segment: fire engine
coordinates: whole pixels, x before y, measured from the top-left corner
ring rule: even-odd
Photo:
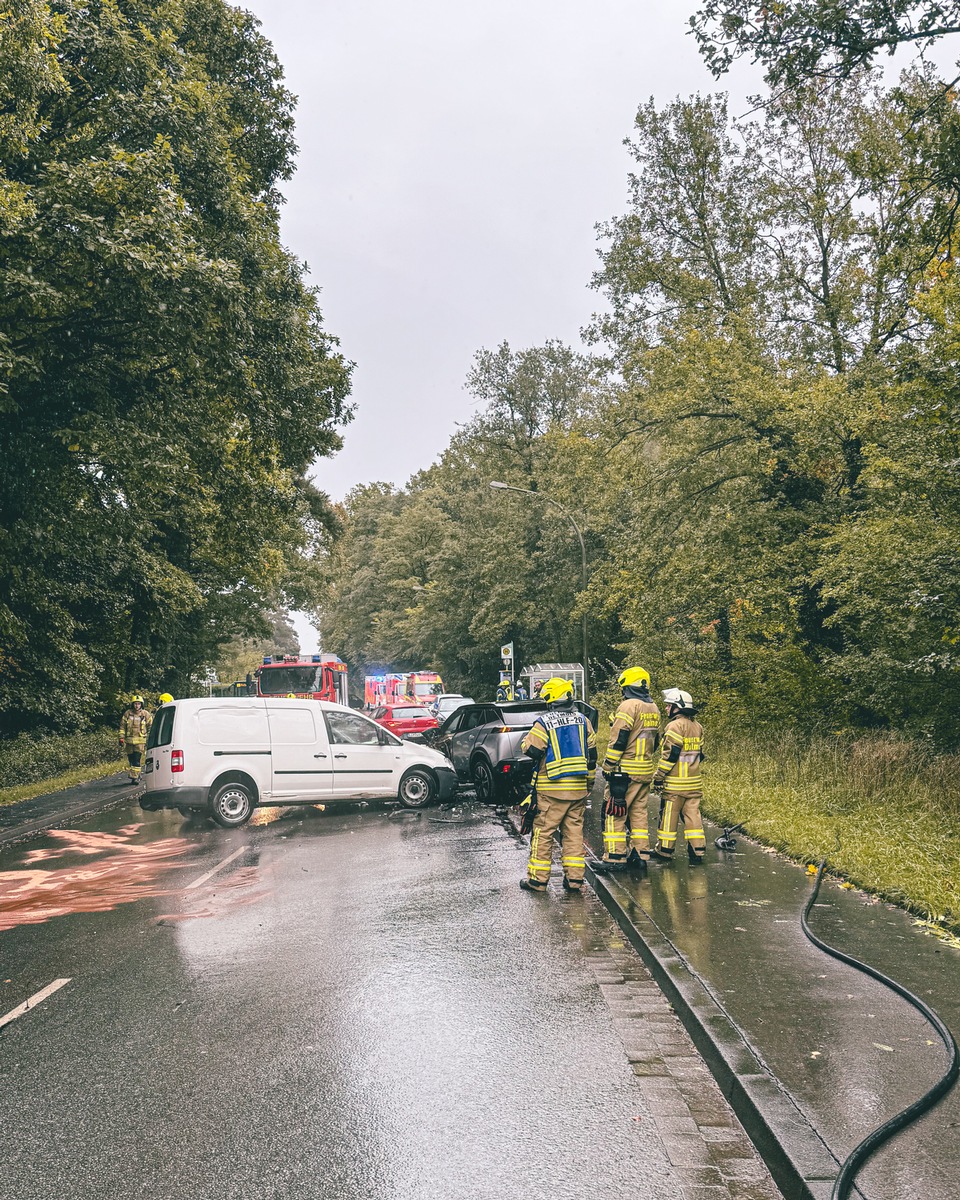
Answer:
[[[404,693],[407,700],[420,704],[429,704],[433,698],[444,691],[443,682],[439,674],[432,672],[407,673],[404,683]]]
[[[262,664],[256,671],[256,694],[262,696],[285,696],[291,694],[301,698],[311,698],[348,704],[347,681],[347,665],[334,654],[317,654],[309,656],[264,656]]]

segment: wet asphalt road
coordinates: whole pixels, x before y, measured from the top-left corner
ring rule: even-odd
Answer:
[[[678,1178],[650,1121],[638,1125],[643,1100],[588,959],[595,937],[578,896],[529,897],[517,888],[527,852],[482,809],[432,810],[427,814],[293,810],[265,825],[228,832],[168,814],[123,807],[0,853],[0,1014],[59,978],[71,982],[0,1031],[0,1128],[3,1132],[0,1193],[4,1200],[113,1200],[142,1194],[158,1200],[264,1200],[325,1197],[347,1200],[603,1197],[680,1197]]]

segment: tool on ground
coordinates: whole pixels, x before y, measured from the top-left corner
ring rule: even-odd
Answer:
[[[715,839],[715,845],[717,849],[728,851],[733,851],[737,844],[737,839],[730,835],[743,828],[743,822],[730,827],[724,827],[722,835]]]

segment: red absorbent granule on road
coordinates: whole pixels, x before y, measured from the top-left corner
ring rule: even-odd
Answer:
[[[169,886],[168,872],[183,865],[183,857],[194,845],[186,839],[176,837],[146,842],[135,841],[141,825],[127,825],[115,833],[73,830],[52,830],[48,835],[56,844],[31,850],[24,857],[24,869],[0,872],[0,932],[25,924],[39,924],[61,915],[110,911],[120,905],[142,899],[176,894],[182,888]],[[65,866],[41,869],[37,864],[65,858],[80,859]]]

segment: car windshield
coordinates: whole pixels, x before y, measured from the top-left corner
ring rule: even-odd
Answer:
[[[438,710],[448,712],[453,711],[458,708],[476,702],[471,698],[459,697],[439,701]]]
[[[408,718],[413,717],[426,717],[430,716],[429,712],[424,707],[396,707],[392,709],[392,714],[393,718],[400,717]]]
[[[290,693],[312,693],[319,690],[318,676],[321,668],[315,665],[289,665],[276,667],[264,667],[260,669],[259,676],[260,693],[266,695],[286,695]]]

